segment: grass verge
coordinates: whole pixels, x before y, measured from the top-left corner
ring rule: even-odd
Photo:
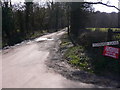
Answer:
[[[102,32],[104,31],[99,32],[101,31],[96,31],[94,32],[83,32],[81,35],[79,41],[78,39],[79,45],[80,46],[72,46],[70,40],[68,38],[67,34],[63,35],[61,39],[62,40],[61,44],[61,48],[64,49],[66,49],[63,57],[67,62],[73,66],[82,70],[86,70],[85,71],[99,75],[103,75],[108,76],[115,78],[119,78],[120,72],[120,61],[109,57],[106,57],[102,55],[103,51],[103,48],[105,47],[93,48],[91,46],[92,42],[99,42],[106,41],[105,36],[106,38],[106,33]],[[116,76],[118,77],[115,77]]]
[[[72,46],[72,45],[69,39],[68,38],[67,34],[63,35],[61,39],[62,41],[60,45],[61,49],[66,49],[65,53],[63,57],[66,61],[67,59],[67,62],[73,66],[82,70],[89,71],[87,72],[93,73],[93,70],[91,68],[91,64],[88,62],[91,60],[86,54],[85,48],[82,46]]]

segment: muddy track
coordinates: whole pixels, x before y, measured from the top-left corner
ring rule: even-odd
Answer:
[[[2,88],[100,88],[102,87],[94,84],[90,84],[84,83],[79,81],[71,80],[65,77],[59,73],[57,72],[54,71],[56,70],[63,70],[60,72],[65,72],[67,68],[57,69],[60,68],[56,66],[59,66],[56,64],[57,60],[61,60],[59,59],[61,58],[55,55],[59,55],[56,52],[58,51],[60,42],[60,37],[65,33],[65,29],[54,33],[53,33],[39,37],[34,40],[27,42],[21,43],[23,44],[18,44],[2,51]],[[55,66],[54,69],[47,66],[51,65],[49,66]],[[54,62],[51,63],[51,60],[56,62]],[[60,65],[62,64],[60,63],[59,63]],[[58,61],[60,62],[62,61]],[[66,75],[67,77],[67,74]]]

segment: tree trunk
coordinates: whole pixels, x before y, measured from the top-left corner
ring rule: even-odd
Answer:
[[[120,10],[118,13],[118,28],[120,28]]]
[[[70,33],[74,35],[73,36],[77,37],[78,35],[78,34],[80,27],[80,2],[73,2],[71,5],[71,12],[70,25],[71,26],[70,29]]]

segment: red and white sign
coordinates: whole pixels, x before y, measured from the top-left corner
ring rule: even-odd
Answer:
[[[104,49],[103,55],[111,57],[117,59],[119,58],[120,50],[119,48],[109,47],[111,46],[105,46]]]

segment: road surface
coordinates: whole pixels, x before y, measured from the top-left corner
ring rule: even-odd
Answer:
[[[66,32],[63,29],[62,31],[56,32],[51,34],[45,35],[34,40],[30,42],[26,42],[26,44],[17,45],[8,49],[2,51],[2,88],[89,88],[100,87],[92,84],[88,84],[76,81],[74,81],[66,79],[66,78],[50,69],[46,65],[46,61],[48,61],[51,54],[49,53],[52,53],[50,49],[53,48],[58,49],[54,46],[59,43],[55,41],[58,41],[60,36]]]

